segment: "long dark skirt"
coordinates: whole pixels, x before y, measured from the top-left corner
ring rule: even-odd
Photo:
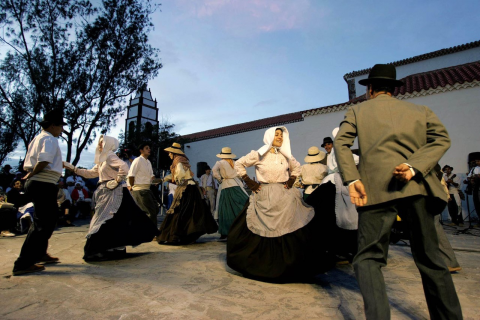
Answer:
[[[227,241],[227,265],[245,276],[257,280],[281,283],[281,282],[302,281],[308,280],[315,275],[328,270],[334,262],[325,252],[320,241],[317,215],[305,226],[291,233],[278,237],[263,237],[253,233],[248,228],[246,220],[246,214],[249,202],[235,220],[230,230]]]
[[[319,231],[321,235],[322,241],[325,245],[326,249],[330,254],[344,257],[350,259],[356,254],[358,242],[357,239],[357,230],[348,230],[340,228],[336,225],[335,204],[336,189],[334,183],[326,183],[321,185],[315,190],[310,195],[305,201],[308,204],[314,207],[316,214],[319,220]]]
[[[159,244],[188,244],[194,242],[202,235],[214,233],[218,230],[218,226],[212,215],[209,207],[205,201],[196,185],[188,185],[186,188],[180,201],[180,205],[174,209],[174,214],[167,214],[160,228],[160,234],[157,238]]]
[[[97,233],[93,234],[88,238],[84,248],[84,259],[98,253],[103,253],[109,249],[131,245],[134,246],[147,242],[151,242],[154,237],[158,234],[157,228],[143,211],[136,204],[127,188],[123,188],[123,195],[122,202],[119,209],[112,218],[108,220],[102,225]]]

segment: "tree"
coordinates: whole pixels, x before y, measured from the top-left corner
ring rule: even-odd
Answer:
[[[18,143],[17,141],[18,139],[14,133],[7,127],[0,123],[0,166],[7,158],[8,154],[12,152],[16,147]]]
[[[65,99],[65,116],[67,124],[63,137],[67,143],[67,160],[75,164],[79,161],[81,152],[93,142],[99,132],[103,133],[109,130],[117,117],[126,110],[125,98],[149,80],[156,76],[162,66],[158,57],[159,50],[148,44],[148,35],[153,28],[151,16],[158,6],[150,0],[102,0],[96,8],[89,1],[79,0],[6,0],[0,4],[0,23],[6,24],[6,34],[0,40],[12,49],[2,61],[0,67],[0,106],[2,113],[0,122],[7,126],[22,140],[25,148],[39,129],[37,122],[40,115],[49,110],[61,99]]]

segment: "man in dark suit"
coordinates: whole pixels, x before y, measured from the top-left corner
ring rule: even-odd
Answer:
[[[434,223],[434,216],[442,212],[447,202],[446,195],[433,169],[437,163],[450,146],[450,140],[446,129],[434,113],[427,107],[398,100],[392,97],[394,88],[404,84],[397,79],[395,67],[388,65],[374,65],[367,79],[363,79],[359,83],[367,86],[367,101],[352,107],[348,110],[335,139],[334,144],[338,165],[344,181],[348,186],[352,203],[356,204],[359,213],[358,252],[353,262],[356,275],[364,301],[367,319],[390,319],[390,310],[384,280],[381,270],[387,263],[390,232],[397,215],[407,222],[410,230],[412,255],[420,272],[431,319],[462,319],[462,312],[452,279],[447,267],[440,256],[438,239]],[[350,148],[357,136],[361,161],[357,171]]]

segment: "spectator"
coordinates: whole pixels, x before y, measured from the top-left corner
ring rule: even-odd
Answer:
[[[57,196],[57,202],[59,209],[59,222],[64,226],[68,227],[75,226],[72,222],[75,215],[71,207],[72,205],[72,199],[68,191],[64,182],[60,180],[58,185],[59,189]]]
[[[88,192],[83,187],[82,183],[80,182],[76,182],[75,189],[72,191],[71,196],[72,199],[74,204],[77,208],[78,212],[77,216],[84,218],[88,217],[91,209],[91,199],[89,196]]]
[[[0,194],[0,231],[1,229],[0,236],[3,237],[13,237],[16,235],[11,231],[15,231],[16,222],[16,210],[13,204],[6,202],[5,195],[2,191]]]

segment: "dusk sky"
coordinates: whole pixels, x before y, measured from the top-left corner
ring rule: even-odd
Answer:
[[[161,50],[160,55],[163,66],[157,77],[148,84],[153,97],[157,99],[161,115],[174,124],[176,133],[186,134],[282,114],[340,103],[348,101],[348,90],[343,75],[349,72],[371,67],[376,63],[386,63],[445,48],[480,40],[480,1],[350,1],[278,0],[165,0],[154,16],[155,31],[151,34],[151,43]],[[90,167],[93,162],[93,147],[83,153],[79,164]],[[118,125],[110,134],[115,137],[123,127],[125,115],[117,120]]]

